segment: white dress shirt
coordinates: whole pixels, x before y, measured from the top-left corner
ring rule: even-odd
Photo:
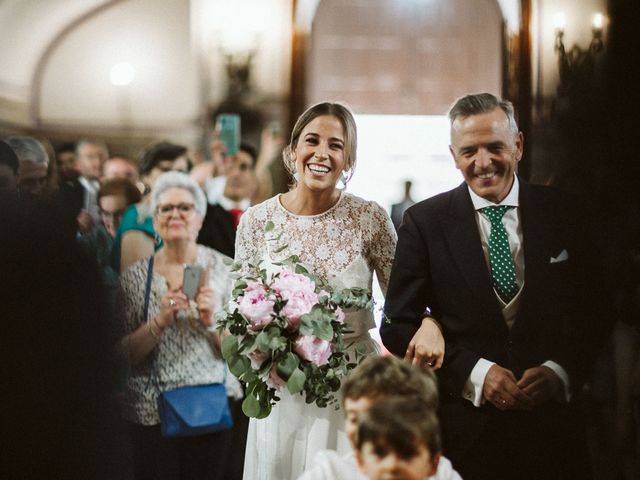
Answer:
[[[99,225],[102,223],[99,206],[97,200],[100,184],[98,180],[92,179],[82,176],[78,178],[79,183],[84,187],[83,209],[86,210],[91,217],[95,225]]]
[[[482,208],[501,205],[515,207],[506,211],[502,220],[508,237],[509,245],[516,272],[516,280],[520,290],[509,303],[505,304],[494,289],[494,293],[501,307],[503,316],[508,327],[511,328],[516,317],[525,281],[524,254],[521,220],[519,205],[519,182],[517,176],[514,176],[514,181],[510,192],[500,204],[495,204],[479,196],[469,188],[470,196],[476,212],[476,218],[486,263],[490,265],[489,258],[488,241],[491,229],[491,222],[480,212]],[[478,407],[484,403],[483,392],[484,381],[489,369],[495,363],[481,357],[472,370],[463,388],[462,396]],[[564,368],[555,362],[549,360],[541,364],[552,369],[562,381],[564,386],[564,394],[561,399],[566,401],[570,400],[569,377]]]

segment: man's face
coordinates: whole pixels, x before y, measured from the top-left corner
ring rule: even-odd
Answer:
[[[451,140],[450,151],[455,161],[456,167],[461,171],[465,181],[476,194],[494,203],[498,203],[506,197],[511,189],[517,168],[517,164],[522,157],[523,145],[523,138],[522,133],[514,134],[510,128],[508,117],[499,107],[490,112],[456,118],[451,127]]]
[[[38,195],[43,193],[47,183],[48,171],[47,173],[48,165],[46,164],[38,163],[28,160],[21,160],[19,164],[18,184],[21,191],[29,194]]]
[[[76,157],[74,152],[70,151],[64,151],[57,154],[56,158],[58,169],[59,175],[64,179],[71,179],[76,178],[79,174]]]
[[[248,198],[252,196],[257,185],[251,156],[247,153],[243,151],[238,151],[238,153],[232,157],[232,162],[227,171],[227,178],[224,192],[224,196],[236,202]]]
[[[138,180],[138,173],[135,167],[131,163],[124,159],[115,157],[109,159],[104,163],[103,172],[103,177],[105,180],[115,178],[119,178],[128,180],[135,184]]]
[[[100,177],[102,164],[106,160],[107,156],[106,152],[101,145],[93,144],[83,144],[78,150],[78,168],[82,176],[91,179],[97,179]]]

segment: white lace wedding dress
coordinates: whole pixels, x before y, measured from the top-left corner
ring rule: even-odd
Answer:
[[[279,195],[249,209],[242,217],[236,240],[236,259],[246,264],[269,264],[280,261],[294,254],[299,256],[301,263],[336,289],[358,287],[371,288],[374,270],[377,275],[382,291],[386,292],[396,241],[396,233],[386,212],[377,204],[343,192],[337,204],[322,214],[310,216],[293,215],[281,205]],[[344,414],[333,405],[326,408],[306,404],[302,395],[291,396],[287,391],[281,391],[280,400],[266,419],[250,421],[245,457],[244,480],[295,480],[311,462],[317,451],[330,449],[346,455],[351,449],[344,430]],[[368,353],[380,353],[378,346],[367,331],[375,326],[372,311],[361,310],[347,314],[346,321],[353,332],[345,337],[346,343],[363,346]],[[270,220],[276,227],[266,235],[264,228]],[[267,241],[275,235],[283,234],[277,242]],[[288,247],[275,253],[283,245]]]

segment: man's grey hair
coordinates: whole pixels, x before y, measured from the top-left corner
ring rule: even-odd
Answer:
[[[462,97],[457,100],[450,109],[448,114],[451,125],[458,118],[462,118],[474,115],[491,112],[499,107],[506,115],[508,119],[510,128],[514,135],[517,135],[519,131],[515,117],[513,105],[510,101],[502,99],[490,93],[480,93],[467,95]]]
[[[39,164],[49,165],[49,156],[42,144],[39,141],[32,137],[26,136],[12,136],[5,140],[16,154],[20,161],[30,161]]]
[[[207,201],[204,193],[195,180],[188,175],[180,172],[170,171],[159,176],[154,184],[151,194],[151,210],[155,213],[159,204],[159,198],[162,193],[171,188],[179,188],[188,191],[193,195],[196,212],[204,218],[207,208]]]
[[[107,145],[101,141],[84,138],[77,142],[75,151],[76,155],[80,155],[81,148],[87,145],[95,145],[101,148],[105,154],[106,157],[109,157],[109,151]]]

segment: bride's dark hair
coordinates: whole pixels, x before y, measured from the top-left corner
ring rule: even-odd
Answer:
[[[297,146],[298,141],[303,129],[312,121],[319,116],[328,115],[336,117],[341,123],[344,131],[345,139],[345,168],[346,178],[342,181],[346,184],[350,179],[354,173],[356,162],[357,138],[356,124],[352,112],[344,105],[339,103],[329,102],[322,102],[309,107],[298,119],[293,128],[290,141],[283,151],[283,162],[285,167],[294,179],[295,183],[295,159],[293,153]]]

